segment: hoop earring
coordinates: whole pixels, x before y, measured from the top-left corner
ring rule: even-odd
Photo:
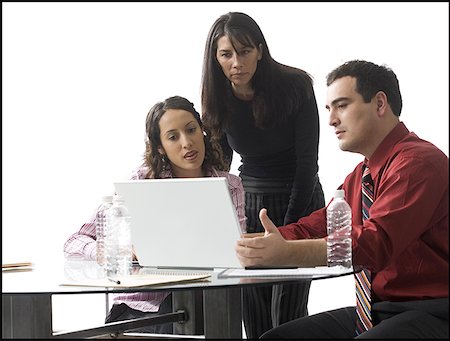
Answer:
[[[168,166],[168,161],[166,157],[164,156],[166,155],[162,155],[161,159],[162,163],[162,170],[165,171],[167,170]]]

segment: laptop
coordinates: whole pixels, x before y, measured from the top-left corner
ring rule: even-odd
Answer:
[[[119,181],[114,182],[116,193],[123,196],[131,217],[131,238],[140,265],[161,268],[188,268],[203,269],[226,268],[241,268],[234,249],[237,240],[241,233],[238,217],[229,191],[227,179],[223,177],[207,177],[203,178],[182,178],[154,179]]]

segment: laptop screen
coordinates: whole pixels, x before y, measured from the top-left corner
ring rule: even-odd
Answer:
[[[227,179],[222,177],[207,177],[203,178],[178,178],[117,181],[114,185],[117,193],[123,196],[131,217],[131,233],[133,245],[140,265],[165,268],[237,268],[241,267],[234,250],[235,244],[240,235],[240,226],[236,211],[232,201],[228,186]]]

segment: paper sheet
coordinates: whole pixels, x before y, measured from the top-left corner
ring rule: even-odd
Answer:
[[[298,268],[288,269],[284,268],[276,269],[228,269],[223,271],[219,276],[223,278],[230,277],[272,277],[295,276],[310,276],[333,275],[340,275],[354,272],[352,268],[346,268],[339,266],[335,266],[333,267],[314,267]]]

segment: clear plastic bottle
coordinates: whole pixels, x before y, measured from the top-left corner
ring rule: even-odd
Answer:
[[[96,213],[96,217],[95,221],[96,227],[96,255],[97,263],[104,267],[106,259],[105,254],[105,244],[104,240],[105,236],[106,217],[107,211],[112,205],[113,196],[102,196],[102,203],[98,209]]]
[[[333,201],[330,204],[327,209],[327,230],[328,234],[327,243],[327,260],[328,266],[342,266],[348,268],[352,266],[352,240],[351,236],[352,226],[352,214],[350,206],[345,200],[345,195],[344,190],[336,190]]]
[[[117,194],[113,196],[113,203],[107,214],[107,227],[105,233],[106,268],[105,266],[107,277],[112,277],[120,275],[130,275],[132,267],[132,254],[131,231],[131,221],[129,213],[124,203],[124,198]]]

